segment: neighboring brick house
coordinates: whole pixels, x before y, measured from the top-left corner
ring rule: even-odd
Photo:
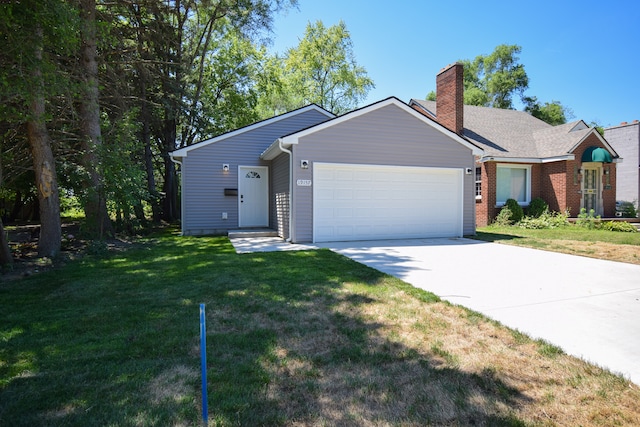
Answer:
[[[625,161],[618,166],[617,175],[617,181],[616,196],[617,200],[631,202],[638,208],[640,197],[640,123],[637,119],[630,123],[624,122],[617,126],[606,128],[604,132],[606,139]]]
[[[576,217],[583,208],[605,217],[615,217],[616,187],[616,164],[619,160],[619,155],[599,133],[581,120],[557,126],[550,125],[522,111],[463,105],[463,66],[459,62],[442,69],[436,79],[436,101],[411,100],[410,105],[415,109],[431,117],[484,150],[484,154],[476,159],[476,226],[485,226],[493,221],[508,198],[516,199],[522,207],[527,207],[532,200],[539,197],[546,201],[551,211],[568,212],[571,217]]]

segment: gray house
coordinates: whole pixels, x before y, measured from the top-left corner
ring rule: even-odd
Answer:
[[[262,227],[273,228],[282,237],[292,242],[310,242],[432,237],[452,237],[475,233],[475,194],[474,157],[483,154],[481,149],[396,98],[392,97],[337,117],[315,105],[290,112],[172,152],[171,158],[181,166],[182,186],[182,234],[217,234],[236,229]]]

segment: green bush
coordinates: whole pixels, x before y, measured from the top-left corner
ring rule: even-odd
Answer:
[[[595,216],[595,212],[592,208],[587,214],[586,208],[581,208],[580,213],[576,221],[576,225],[584,228],[591,229],[597,229],[601,228],[601,218],[599,215]]]
[[[568,219],[568,215],[555,212],[550,212],[546,209],[539,217],[532,217],[528,216],[518,223],[518,226],[525,229],[552,229],[564,227],[569,225]]]
[[[496,217],[494,221],[494,224],[498,226],[508,226],[512,225],[512,219],[511,221],[512,214],[511,210],[506,206],[504,206]]]
[[[623,221],[607,221],[602,223],[601,227],[603,230],[621,232],[636,232],[639,230],[635,226],[627,222]]]
[[[515,199],[508,199],[505,204],[506,208],[507,206],[511,212],[511,216],[510,220],[514,223],[517,223],[521,221],[524,216],[524,213],[522,208]]]
[[[533,218],[537,218],[544,214],[548,209],[548,205],[543,199],[539,198],[534,198],[527,209],[527,216]]]

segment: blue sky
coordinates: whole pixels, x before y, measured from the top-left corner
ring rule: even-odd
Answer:
[[[412,98],[424,98],[428,92],[435,89],[435,76],[443,67],[460,59],[472,59],[481,54],[490,54],[499,44],[515,44],[521,46],[520,63],[524,65],[530,81],[526,95],[537,97],[540,102],[559,101],[574,112],[575,118],[608,126],[640,118],[640,0],[581,1],[569,0],[507,1],[487,0],[482,2],[463,0],[453,1],[365,0],[299,0],[299,6],[275,18],[271,51],[281,53],[298,44],[308,22],[322,21],[327,27],[344,20],[351,35],[358,64],[364,67],[376,85],[366,100],[366,104],[394,95],[407,103]]]

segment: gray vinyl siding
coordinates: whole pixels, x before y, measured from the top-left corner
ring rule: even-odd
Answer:
[[[274,228],[278,231],[278,235],[286,240],[289,236],[289,227],[290,209],[289,204],[290,200],[289,195],[290,191],[289,180],[289,168],[290,156],[286,152],[276,157],[272,162],[272,184],[271,199],[274,204],[274,208],[271,213],[271,216],[274,220]]]
[[[277,138],[327,120],[326,116],[315,110],[309,110],[230,137],[210,144],[203,143],[202,147],[191,150],[182,160],[181,176],[183,212],[182,225],[183,233],[189,235],[212,234],[222,234],[229,230],[238,228],[238,196],[224,196],[224,188],[238,188],[238,166],[269,166],[271,171],[271,162],[260,160],[260,156]],[[274,213],[276,208],[275,197],[270,197],[270,225],[273,229],[276,225]],[[226,173],[222,171],[223,164],[229,164],[230,170]],[[228,219],[223,220],[222,216],[226,211]]]
[[[471,150],[435,128],[394,105],[390,105],[306,136],[299,139],[298,144],[293,146],[294,183],[299,179],[313,179],[313,162],[452,168],[474,168],[474,157]],[[313,192],[312,187],[293,186],[294,202],[292,219],[294,223],[292,241],[297,242],[310,242],[313,237]],[[475,234],[475,186],[474,175],[463,174],[463,234]],[[310,160],[309,170],[296,167],[302,159]]]

